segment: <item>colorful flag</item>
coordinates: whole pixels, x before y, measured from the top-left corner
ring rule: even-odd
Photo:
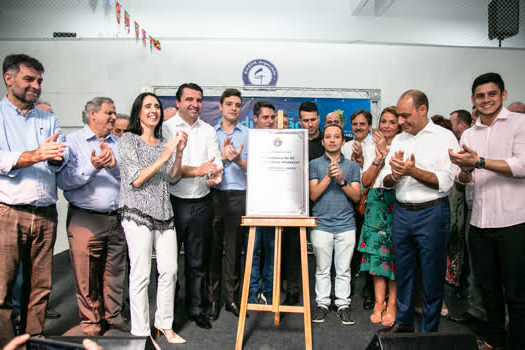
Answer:
[[[121,6],[119,2],[116,2],[115,8],[116,14],[117,23],[120,24],[121,12]]]
[[[146,37],[146,32],[143,28],[142,31],[142,40],[143,46],[146,46],[146,41],[147,35]]]
[[[140,35],[139,32],[139,25],[135,20],[134,22],[135,29],[136,39],[138,40]]]
[[[154,45],[154,47],[160,51],[161,49],[161,45],[159,40],[155,40]]]
[[[154,49],[153,48],[154,39],[151,37],[151,34],[149,37],[150,46],[150,50]]]
[[[128,35],[130,32],[130,17],[128,12],[126,11],[124,11],[125,27],[127,30]]]

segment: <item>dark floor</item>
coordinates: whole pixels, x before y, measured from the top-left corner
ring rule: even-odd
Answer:
[[[331,312],[323,324],[312,324],[313,349],[365,349],[380,326],[371,324],[369,320],[370,311],[363,310],[361,293],[363,280],[360,276],[356,281],[356,292],[352,299],[352,311],[356,324],[352,326],[342,326],[335,312]],[[281,326],[275,326],[273,322],[273,313],[249,311],[245,329],[244,349],[303,349],[304,345],[303,317],[298,314],[282,314]],[[74,284],[68,251],[55,255],[53,267],[53,288],[50,305],[63,315],[59,320],[47,320],[45,330],[46,336],[77,335],[79,322],[77,305],[74,290]],[[187,320],[184,304],[184,290],[182,290],[176,304],[175,330],[187,340],[187,344],[177,346],[186,349],[234,349],[238,319],[222,309],[219,319],[214,322],[212,330],[204,330],[196,327],[194,323]],[[454,297],[452,291],[447,286],[445,299],[451,313],[459,314],[466,310],[466,300]],[[462,332],[476,331],[476,325],[466,326],[455,323],[443,317],[439,327],[440,332]],[[311,305],[315,307],[314,276],[315,258],[310,254],[309,265]],[[155,309],[154,289],[156,284],[150,283],[150,311],[152,323]],[[177,345],[167,344],[164,338],[160,338],[159,345],[164,349],[176,349]],[[127,335],[117,331],[113,336]],[[183,270],[183,266],[179,266],[179,277]]]

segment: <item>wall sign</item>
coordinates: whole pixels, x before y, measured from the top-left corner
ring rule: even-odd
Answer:
[[[243,69],[242,74],[243,82],[245,86],[276,86],[278,78],[278,73],[276,67],[272,63],[267,60],[263,59],[256,59],[249,62]]]

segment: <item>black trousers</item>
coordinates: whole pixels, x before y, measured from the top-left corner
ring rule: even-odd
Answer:
[[[212,190],[212,197],[214,213],[212,234],[208,252],[209,252],[206,267],[206,289],[208,302],[218,302],[220,297],[223,254],[224,251],[224,276],[225,298],[227,302],[238,301],[240,285],[240,268],[241,250],[244,243],[245,228],[240,226],[241,222],[241,216],[245,215],[246,199],[246,191],[238,191],[234,190],[228,191]]]
[[[205,278],[205,255],[212,229],[213,208],[210,193],[206,196],[198,199],[184,199],[173,196],[170,197],[174,213],[176,230],[178,245],[178,251],[180,252],[181,244],[184,243],[185,251],[185,265],[186,295],[188,307],[188,312],[192,315],[196,315],[203,312],[203,307],[202,290],[204,286]]]
[[[488,323],[486,332],[489,344],[496,346],[505,346],[505,304],[507,304],[509,313],[509,330],[508,349],[525,349],[525,222],[517,225],[507,227],[483,229],[470,225],[469,242],[471,250],[474,274],[481,291],[483,303],[487,313]]]
[[[291,294],[295,294],[299,293],[300,269],[300,235],[298,227],[284,227],[282,234],[282,267],[281,265],[282,280],[286,282],[286,291]]]

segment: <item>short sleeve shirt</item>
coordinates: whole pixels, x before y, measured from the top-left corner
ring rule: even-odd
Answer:
[[[356,226],[354,216],[353,205],[350,198],[348,198],[341,187],[332,179],[330,184],[322,195],[314,202],[312,210],[312,215],[318,218],[317,221],[318,224],[317,229],[328,232],[334,233],[338,233],[355,230]],[[312,180],[316,179],[320,181],[327,175],[329,165],[331,161],[325,153],[321,157],[311,160],[309,164],[309,179]],[[360,168],[357,163],[346,158],[341,154],[339,165],[343,174],[343,178],[350,184],[354,182],[360,183]]]

